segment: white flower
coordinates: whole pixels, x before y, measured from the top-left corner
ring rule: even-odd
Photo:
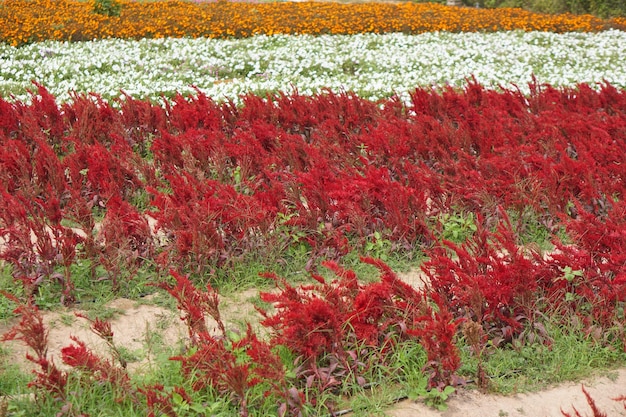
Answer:
[[[295,88],[302,94],[315,94],[325,87],[338,91],[355,91],[365,98],[374,99],[398,93],[402,98],[418,86],[441,85],[463,86],[472,75],[489,88],[517,85],[524,91],[534,74],[540,83],[548,83],[558,86],[572,86],[580,82],[595,84],[606,80],[617,87],[626,88],[626,71],[625,32],[608,31],[594,34],[576,33],[559,34],[538,32],[463,33],[428,33],[412,36],[401,34],[363,34],[348,36],[259,36],[241,40],[189,39],[143,39],[138,41],[114,39],[75,43],[44,42],[16,48],[0,44],[0,91],[16,93],[18,99],[26,99],[25,89],[32,87],[31,80],[43,83],[58,99],[69,97],[67,88],[74,88],[79,92],[97,92],[107,99],[117,98],[121,90],[135,94],[140,98],[158,99],[162,93],[173,95],[177,92],[192,92],[191,84],[215,99],[236,99],[241,94],[282,90],[288,92]]]

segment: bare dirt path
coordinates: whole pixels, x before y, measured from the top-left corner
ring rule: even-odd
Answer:
[[[448,400],[448,410],[439,412],[420,403],[405,401],[397,404],[385,414],[390,417],[553,417],[563,416],[561,409],[574,417],[574,406],[582,416],[589,416],[593,415],[581,388],[581,383],[567,383],[539,392],[506,396],[485,394],[472,390],[461,390]],[[610,373],[610,377],[603,377],[587,380],[582,382],[600,410],[606,413],[607,417],[626,416],[626,410],[624,404],[612,399],[621,395],[626,395],[626,369],[620,369]]]

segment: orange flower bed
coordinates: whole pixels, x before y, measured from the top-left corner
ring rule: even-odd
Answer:
[[[626,17],[616,17],[611,20],[611,23],[614,27],[623,29],[626,28]]]
[[[0,41],[15,45],[51,39],[73,41],[112,37],[124,38],[165,37],[245,37],[257,34],[340,34],[402,32],[412,34],[431,31],[448,31],[452,32],[475,31],[487,32],[509,30],[565,32],[570,31],[599,31],[611,28],[626,29],[626,18],[604,20],[588,15],[547,15],[528,12],[520,9],[484,9],[449,7],[431,3],[381,3],[347,4],[314,2],[236,3],[222,1],[215,3],[196,3],[178,0],[150,2],[136,2],[123,0],[120,17],[111,17],[93,13],[93,3],[68,0],[5,0],[0,7]]]

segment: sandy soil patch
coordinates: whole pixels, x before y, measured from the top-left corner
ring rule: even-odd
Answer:
[[[150,295],[139,302],[123,298],[114,300],[106,304],[103,308],[113,316],[110,320],[116,346],[121,347],[129,357],[128,368],[130,372],[141,371],[145,366],[150,366],[154,351],[164,346],[182,349],[188,338],[188,331],[178,312],[153,304]],[[103,357],[110,357],[106,343],[91,331],[89,321],[76,316],[75,313],[88,315],[88,311],[75,308],[42,313],[46,327],[49,331],[48,340],[48,354],[58,366],[63,367],[61,359],[61,349],[72,343],[71,337],[75,337],[86,343],[88,347]],[[257,295],[258,290],[247,290],[240,293],[234,298],[222,298],[220,308],[227,331],[238,331],[245,328],[245,322],[257,323],[253,326],[257,331],[259,316],[250,300]],[[6,346],[10,349],[12,356],[11,360],[27,369],[32,369],[32,364],[24,358],[29,349],[20,341],[7,341]],[[217,326],[214,320],[207,318],[207,325],[210,331],[217,332]],[[11,327],[12,323],[0,324],[0,334],[6,333]]]
[[[574,407],[579,411],[582,416],[591,416],[592,412],[581,389],[581,383],[567,383],[539,392],[504,396],[480,393],[479,391],[463,389],[451,397],[448,402],[448,410],[441,412],[428,407],[423,404],[410,401],[402,401],[388,411],[387,416],[392,417],[552,417],[562,416],[561,410],[575,416]],[[611,377],[602,377],[584,381],[585,388],[590,393],[599,409],[605,412],[609,417],[626,416],[626,410],[622,402],[614,401],[613,398],[626,394],[626,369],[621,369],[610,373]]]

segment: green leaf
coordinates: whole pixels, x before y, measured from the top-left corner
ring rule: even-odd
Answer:
[[[447,386],[443,389],[442,394],[442,398],[445,400],[452,394],[455,392],[455,388],[451,386]]]
[[[185,402],[183,398],[179,393],[175,392],[173,392],[172,395],[172,401],[174,405],[179,406],[183,405]]]

